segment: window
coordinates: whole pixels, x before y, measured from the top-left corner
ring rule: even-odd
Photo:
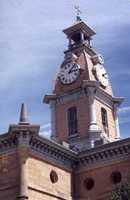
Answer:
[[[111,174],[111,179],[113,184],[117,184],[121,182],[122,178],[122,176],[120,172],[118,171],[116,171]]]
[[[68,114],[67,112],[68,117],[67,115],[68,119],[68,126],[69,136],[76,134],[77,134],[77,111],[76,107],[72,107],[68,109]]]
[[[50,179],[52,183],[56,183],[58,180],[58,176],[56,172],[52,170],[50,174]]]
[[[107,111],[103,108],[101,108],[101,113],[102,123],[104,131],[108,136],[109,134],[108,124],[107,115]]]
[[[93,188],[95,184],[94,180],[91,178],[86,178],[84,181],[84,185],[87,190],[89,190],[93,189]]]

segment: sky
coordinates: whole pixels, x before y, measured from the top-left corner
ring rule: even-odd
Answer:
[[[114,91],[114,96],[124,97],[124,101],[118,112],[120,125],[121,134],[122,138],[130,137],[130,65],[130,0],[86,0],[57,0],[53,1],[33,0],[0,0],[0,134],[4,133],[8,131],[9,124],[18,123],[21,103],[25,102],[28,109],[29,122],[41,125],[41,132],[46,136],[50,131],[50,113],[48,105],[42,103],[43,98],[46,93],[51,93],[58,70],[64,58],[64,50],[66,50],[68,42],[65,36],[62,32],[63,29],[68,27],[74,23],[75,19],[75,12],[74,5],[79,5],[82,12],[81,18],[92,28],[96,31],[97,35],[93,39],[92,44],[94,49],[99,53],[103,55],[105,62],[105,66],[109,75]]]

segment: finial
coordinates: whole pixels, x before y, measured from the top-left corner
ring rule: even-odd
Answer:
[[[29,124],[28,121],[27,109],[24,103],[22,103],[21,108],[20,117],[19,124]]]
[[[82,13],[78,5],[77,6],[75,5],[74,7],[77,13],[76,17],[76,21],[81,21],[80,13],[81,14]]]

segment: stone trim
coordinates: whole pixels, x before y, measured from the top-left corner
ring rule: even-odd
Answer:
[[[16,138],[13,138],[8,135],[4,136],[6,137],[1,137],[0,140],[0,155],[4,154],[2,153],[12,152],[12,150],[14,150],[16,148],[17,144]]]
[[[45,95],[43,99],[43,103],[49,104],[50,100],[55,100],[56,98],[56,94],[47,94],[49,95]]]
[[[113,97],[102,90],[97,86],[99,86],[99,82],[97,81],[88,81],[84,80],[83,83],[81,90],[79,87],[76,91],[72,92],[70,92],[67,94],[56,96],[55,94],[54,96],[52,95],[46,95],[47,101],[43,101],[46,103],[49,103],[51,101],[55,101],[57,105],[58,104],[62,104],[70,101],[74,101],[79,99],[80,98],[85,96],[86,95],[87,95],[89,87],[94,87],[96,88],[96,92],[94,96],[94,98],[101,102],[102,103],[110,108],[113,108],[113,106],[116,102],[117,103],[120,105],[123,100],[123,98],[121,97]],[[53,98],[51,97],[53,96]]]
[[[56,113],[56,101],[54,100],[50,100],[50,104],[51,116],[51,137],[52,139],[56,139],[56,115],[55,117]]]
[[[111,143],[101,146],[98,148],[93,148],[92,151],[90,150],[87,151],[83,153],[83,152],[80,153],[79,158],[79,166],[88,166],[99,163],[107,163],[113,161],[122,159],[126,158],[128,159],[130,155],[130,138],[128,138],[128,139]]]
[[[106,167],[115,164],[113,165],[124,163],[122,162],[127,162],[129,160],[130,156],[130,155],[123,155],[119,157],[113,157],[113,160],[112,158],[110,159],[101,160],[94,163],[95,162],[91,163],[93,162],[89,163],[85,164],[85,162],[83,165],[83,163],[76,168],[77,170],[77,172],[83,171],[90,170],[98,168]]]
[[[63,150],[62,152],[63,148],[60,144],[60,150],[59,152],[59,148],[45,144],[35,138],[34,137],[33,142],[31,148],[36,151],[45,155],[49,158],[49,157],[52,158],[58,162],[60,161],[60,163],[67,166],[71,168],[71,167],[76,166],[76,168],[82,167],[84,166],[88,167],[91,165],[108,161],[109,159],[109,162],[113,160],[117,160],[121,158],[125,158],[125,157],[129,158],[130,152],[130,138],[120,141],[118,141],[111,143],[103,145],[102,145],[99,147],[88,150],[84,152],[80,152],[76,154],[73,151],[73,153],[69,150],[66,149],[66,151],[68,151],[67,155]]]
[[[18,185],[14,184],[16,185],[4,186],[0,187],[0,191],[11,190],[14,188],[18,188]]]
[[[103,163],[109,163],[114,160],[114,161],[119,159],[120,160],[125,158],[126,157],[128,159],[130,155],[129,156],[126,154],[130,153],[130,146],[123,146],[123,147],[112,149],[105,151],[97,152],[99,153],[90,154],[81,158],[79,158],[79,166],[83,166],[82,167],[87,165],[88,166],[96,164],[96,165],[100,163],[100,164]]]
[[[63,197],[57,196],[55,195],[44,191],[40,189],[35,188],[31,186],[28,187],[29,190],[33,190],[33,191],[47,195],[51,197],[53,197],[60,200],[66,200],[66,198],[61,198]]]
[[[37,152],[38,154],[38,152],[43,155],[44,155],[44,159],[46,156],[49,160],[50,159],[54,161],[55,159],[56,163],[63,164],[61,165],[66,166],[70,168],[71,168],[72,164],[76,161],[76,155],[77,153],[70,150],[65,149],[63,146],[56,144],[52,143],[54,142],[51,142],[51,140],[49,145],[45,140],[41,140],[41,138],[34,138],[32,137],[30,142],[30,146],[32,150]]]
[[[86,150],[79,153],[79,155],[83,155],[81,156],[88,154],[89,154],[89,152],[95,153],[93,152],[99,152],[103,150],[107,150],[112,149],[126,145],[130,145],[130,138],[126,138],[126,139],[119,140],[119,141],[112,142],[102,145],[99,146],[92,149]]]
[[[86,166],[87,168],[96,164],[105,163],[110,162],[114,160],[126,159],[128,158],[129,160],[130,152],[130,138],[125,139],[106,144],[93,148],[79,152],[66,148],[62,145],[56,142],[47,139],[37,135],[32,135],[31,133],[24,131],[26,132],[15,132],[10,135],[11,134],[6,134],[2,137],[0,137],[0,149],[1,155],[6,153],[10,153],[16,149],[19,148],[19,145],[25,146],[32,151],[41,157],[46,158],[47,161],[53,161],[53,163],[60,165],[65,168],[72,170],[74,166],[77,168]]]
[[[77,23],[72,25],[72,26],[69,27],[63,30],[63,31],[67,36],[71,36],[74,32],[78,30],[79,32],[79,30],[82,31],[83,30],[86,34],[89,38],[90,37],[96,34],[95,31],[94,31],[86,24],[82,21],[81,21]]]
[[[85,94],[83,90],[80,89],[76,91],[71,93],[62,95],[57,97],[57,101],[56,99],[57,104],[62,104],[70,101],[74,101],[79,99],[81,97],[85,96]]]
[[[13,134],[12,135],[20,132],[25,132],[23,133],[27,132],[38,135],[40,129],[40,125],[35,124],[37,125],[33,124],[34,125],[30,124],[26,125],[21,124],[23,125],[17,124],[19,125],[15,124],[11,124],[9,127],[8,134],[11,134],[9,135]]]

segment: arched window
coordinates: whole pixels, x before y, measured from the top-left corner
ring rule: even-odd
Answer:
[[[76,129],[78,129],[77,124],[77,108],[76,107],[72,107],[68,109],[67,118],[68,116],[68,132],[69,136],[76,134],[77,134],[78,130]]]
[[[103,108],[101,108],[101,112],[102,124],[103,128],[105,133],[109,136],[108,122],[107,115],[107,111]]]

